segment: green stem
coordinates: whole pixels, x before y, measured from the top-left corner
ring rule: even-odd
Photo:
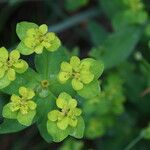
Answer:
[[[145,59],[143,57],[142,61],[144,65],[147,69],[148,70],[150,70],[150,66],[149,62]]]
[[[143,135],[141,134],[135,138],[132,142],[128,144],[126,148],[123,150],[129,150],[135,146],[142,138],[143,140]]]
[[[55,25],[49,26],[49,31],[54,32],[59,32],[65,30],[74,26],[90,18],[92,18],[99,15],[99,12],[97,8],[93,8],[91,9],[90,9],[75,15],[70,17],[62,22]]]

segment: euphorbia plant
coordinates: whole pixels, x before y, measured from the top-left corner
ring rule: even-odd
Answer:
[[[0,48],[0,87],[2,92],[11,95],[10,101],[7,102],[3,108],[3,114],[4,120],[2,124],[0,124],[0,133],[10,133],[19,131],[33,124],[36,124],[42,137],[48,142],[52,141],[59,142],[65,139],[69,135],[78,138],[82,138],[84,134],[84,130],[86,127],[84,121],[86,118],[86,112],[83,113],[82,110],[86,101],[100,95],[100,89],[99,78],[103,71],[104,67],[102,63],[91,58],[87,58],[80,60],[78,56],[73,56],[62,46],[59,38],[53,33],[48,31],[48,27],[44,24],[39,26],[34,23],[26,22],[22,22],[17,24],[16,32],[20,40],[21,40],[16,49],[8,54],[8,51],[4,47]],[[27,55],[34,53],[35,51],[35,66],[36,70],[33,70],[24,60],[20,59],[20,54]]]

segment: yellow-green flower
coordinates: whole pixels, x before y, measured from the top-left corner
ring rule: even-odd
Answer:
[[[1,47],[0,50],[0,83],[5,77],[5,80],[12,81],[14,81],[16,78],[16,73],[23,73],[27,70],[28,66],[28,65],[24,60],[20,59],[20,53],[16,50],[11,51],[10,54],[8,52],[5,47]]]
[[[24,39],[23,38],[23,42],[25,45],[26,46],[31,49],[31,53],[35,52],[35,53],[39,54],[42,53],[44,48],[45,48],[49,51],[54,51],[58,49],[60,47],[61,43],[59,39],[55,34],[56,33],[50,32],[48,32],[48,26],[46,24],[42,24],[41,26],[33,28],[31,28],[26,31],[26,35]]]
[[[61,65],[61,69],[59,73],[58,78],[61,83],[65,83],[67,80],[71,78],[72,80],[71,85],[72,83],[72,87],[76,90],[81,90],[83,88],[84,84],[89,84],[94,78],[94,74],[92,74],[90,70],[91,64],[91,62],[90,61],[86,61],[84,60],[80,61],[80,60],[77,56],[73,56],[72,58],[71,56],[70,63],[66,62],[62,62]]]
[[[80,116],[82,112],[78,107],[77,109],[77,101],[74,99],[68,94],[64,92],[62,93],[61,93],[56,101],[56,103],[57,107],[61,109],[61,111],[57,110],[54,110],[48,113],[48,119],[53,122],[56,122],[57,123],[57,127],[62,130],[65,130],[68,126],[75,127],[77,126],[78,120],[78,116]]]
[[[136,23],[141,24],[145,23],[148,18],[148,15],[144,8],[144,5],[142,1],[140,0],[124,0],[124,2],[127,7],[127,8],[124,12],[123,14],[126,19],[128,23]]]
[[[132,9],[130,10],[137,11],[143,10],[144,6],[144,5],[141,0],[124,0],[125,4],[129,7]]]
[[[27,126],[31,124],[34,117],[36,113],[36,109],[37,105],[36,104],[32,99],[35,95],[34,91],[31,89],[23,87],[21,87],[20,86],[19,91],[20,96],[13,94],[11,97],[11,102],[10,102],[4,106],[3,111],[3,116],[6,118],[13,119],[17,119],[19,123],[24,124],[22,125],[27,125]]]

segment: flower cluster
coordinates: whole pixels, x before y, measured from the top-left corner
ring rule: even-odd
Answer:
[[[3,116],[6,118],[13,119],[17,119],[21,124],[26,125],[30,125],[36,113],[36,109],[37,105],[36,104],[32,99],[35,95],[34,91],[32,89],[24,88],[26,87],[21,87],[20,86],[19,91],[20,96],[13,94],[11,97],[11,102],[10,102],[6,105],[4,106],[3,111]]]
[[[70,63],[66,62],[62,62],[61,65],[61,69],[59,73],[58,78],[61,83],[65,83],[67,80],[71,78],[72,80],[71,84],[72,84],[73,89],[77,90],[81,90],[83,88],[84,84],[88,84],[94,79],[94,75],[90,70],[91,64],[90,62],[85,60],[81,61],[80,60],[77,56],[72,56],[70,60]]]
[[[61,43],[59,39],[55,34],[56,33],[50,32],[48,32],[48,26],[45,24],[43,24],[39,26],[36,25],[31,27],[26,30],[23,37],[21,37],[21,40],[23,44],[22,45],[21,47],[20,45],[18,49],[20,49],[24,46],[23,45],[28,48],[27,52],[23,52],[23,54],[28,55],[33,53],[34,52],[38,54],[41,54],[42,53],[44,48],[49,51],[55,51],[60,47]],[[18,36],[20,37],[19,34]]]
[[[28,66],[28,65],[24,60],[20,59],[20,52],[19,54],[18,50],[14,50],[10,52],[10,55],[8,52],[5,47],[1,47],[0,50],[0,80],[14,81],[16,78],[16,72],[19,73],[23,73],[27,70]]]
[[[75,93],[84,98],[90,98],[94,97],[99,94],[99,86],[98,79],[103,71],[103,64],[100,62],[90,58],[88,58],[81,60],[76,56],[72,56],[69,62],[65,62],[64,59],[67,60],[61,56],[66,54],[66,51],[62,48],[60,53],[53,53],[52,55],[46,51],[54,52],[60,47],[61,43],[58,37],[53,33],[48,31],[48,27],[44,24],[40,26],[33,23],[27,22],[22,22],[18,24],[16,31],[19,38],[21,40],[17,48],[9,53],[4,47],[0,48],[0,89],[9,86],[2,91],[11,94],[10,102],[3,107],[3,111],[2,113],[7,123],[7,119],[14,119],[16,124],[16,119],[22,126],[20,127],[28,126],[37,121],[39,123],[43,125],[38,127],[42,130],[45,126],[46,139],[49,135],[49,139],[53,138],[53,141],[58,142],[62,141],[64,139],[69,135],[78,138],[82,138],[84,133],[85,124],[83,119],[81,115],[82,111],[77,106],[77,100],[71,97],[76,95]],[[29,55],[35,52],[42,55],[35,55],[35,63],[36,71],[32,70],[31,68],[28,69],[28,65],[24,60],[20,59],[20,53],[24,55]],[[23,73],[23,76],[16,76],[16,73]],[[69,84],[63,85],[60,83],[65,83],[70,80]],[[48,69],[50,64],[52,68],[52,71]],[[58,96],[55,103],[52,102]],[[9,85],[10,82],[16,80],[16,81]],[[89,91],[92,87],[94,90]],[[29,70],[24,74],[25,70]],[[54,109],[57,105],[58,109]],[[61,68],[59,72],[59,67]],[[46,49],[47,51],[42,50]],[[16,87],[20,87],[19,89]]]
[[[140,0],[124,0],[124,4],[128,7],[127,8],[124,13],[124,15],[128,20],[130,23],[134,23],[143,24],[148,19],[148,15],[146,11],[144,9],[144,5],[142,1]]]
[[[63,92],[64,93],[61,93],[56,101],[56,103],[57,107],[61,109],[61,111],[57,110],[54,110],[48,113],[48,118],[50,121],[57,122],[58,129],[59,127],[61,130],[65,130],[68,126],[75,127],[77,126],[78,120],[78,116],[80,116],[82,111],[78,108],[76,108],[77,104],[77,101],[74,99],[68,94]]]
[[[124,0],[124,3],[134,11],[139,11],[143,9],[144,7],[144,5],[141,0]]]

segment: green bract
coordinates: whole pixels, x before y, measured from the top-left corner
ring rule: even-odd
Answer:
[[[35,53],[40,54],[42,53],[44,48],[51,52],[55,51],[60,47],[61,43],[58,37],[52,32],[48,32],[48,26],[45,24],[43,24],[39,26],[35,24],[27,22],[22,22],[18,24],[17,25],[17,31],[18,37],[19,37],[21,41],[19,45],[18,44],[18,49],[22,54],[27,55],[31,54],[35,52]]]
[[[22,87],[21,88],[20,86],[19,91],[20,96],[13,94],[11,97],[11,102],[10,102],[3,107],[3,117],[10,119],[17,119],[19,123],[23,124],[23,125],[27,126],[31,125],[34,117],[36,113],[36,109],[37,105],[36,104],[32,99],[35,95],[34,91],[28,88]]]
[[[8,52],[5,47],[1,47],[0,50],[0,88],[3,88],[9,85],[12,80],[13,82],[16,78],[16,73],[20,73],[19,74],[23,73],[27,70],[28,66],[28,64],[23,60],[18,58],[20,58],[20,52],[19,54],[18,50],[14,50],[10,52],[10,55]]]
[[[72,84],[73,89],[77,90],[81,90],[84,86],[84,84],[88,84],[94,79],[94,75],[90,70],[90,69],[92,65],[91,61],[88,61],[84,60],[80,61],[80,59],[76,56],[72,56],[70,60],[70,63],[66,62],[62,62],[61,64],[61,68],[60,73],[59,72],[58,78],[61,83],[65,83],[67,80],[71,78],[72,80],[71,84]]]

